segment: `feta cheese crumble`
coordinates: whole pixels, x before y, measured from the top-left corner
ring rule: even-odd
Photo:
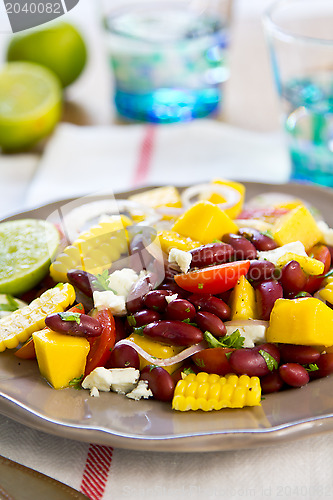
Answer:
[[[180,268],[183,273],[185,273],[189,270],[192,259],[192,254],[189,252],[184,251],[176,248],[171,248],[168,258],[168,262],[171,263],[175,262]]]
[[[130,290],[133,285],[137,281],[139,277],[137,273],[133,269],[127,268],[123,268],[125,269],[117,270],[110,274],[108,281],[110,288],[115,291],[117,295],[123,296],[126,298]]]
[[[245,324],[237,324],[237,322],[225,322],[226,330],[226,334],[227,336],[231,335],[234,331],[238,329],[241,336],[245,338],[243,347],[254,347],[256,343],[262,343],[266,341],[265,337],[267,326],[262,324],[262,321],[260,324],[256,324],[254,319],[252,324],[243,325]]]
[[[103,367],[97,367],[88,375],[84,379],[81,386],[85,389],[90,389],[95,393],[96,391],[109,392],[110,390],[121,394],[125,394],[133,390],[137,384],[140,374],[139,370],[131,367],[127,368],[119,368],[107,369]]]
[[[267,251],[258,251],[257,254],[259,260],[266,260],[271,262],[276,265],[278,265],[278,260],[283,256],[288,253],[293,253],[301,256],[308,257],[307,253],[306,253],[304,245],[300,241],[296,241],[284,245],[275,249]]]
[[[93,294],[94,307],[100,310],[106,309],[110,309],[111,313],[116,316],[121,316],[126,315],[127,312],[126,307],[126,301],[125,296],[120,295],[116,295],[111,291],[94,291]]]
[[[165,296],[166,301],[168,304],[172,302],[178,298],[178,294],[176,293],[177,294],[173,294],[169,296]]]
[[[139,381],[136,387],[130,392],[126,394],[127,397],[131,399],[137,400],[144,399],[148,399],[149,397],[153,397],[153,393],[152,393],[151,389],[148,388],[148,382],[145,380],[139,380]]]
[[[93,387],[90,391],[90,396],[93,397],[99,397],[100,395],[98,389],[95,387]]]

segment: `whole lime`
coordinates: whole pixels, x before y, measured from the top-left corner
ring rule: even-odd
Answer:
[[[68,86],[78,78],[85,66],[87,58],[87,51],[85,43],[81,35],[75,27],[68,23],[61,22],[56,24],[49,28],[45,29],[40,29],[27,34],[13,36],[9,44],[7,51],[7,61],[28,61],[40,64],[52,70],[59,78],[63,87]]]
[[[6,151],[17,151],[29,148],[43,138],[49,135],[60,119],[62,110],[62,88],[59,80],[53,72],[43,66],[29,62],[10,62],[5,65],[0,72],[0,146]]]

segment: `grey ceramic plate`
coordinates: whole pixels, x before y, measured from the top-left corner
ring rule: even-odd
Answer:
[[[0,413],[21,423],[57,436],[129,449],[182,452],[226,450],[261,446],[298,438],[321,432],[333,430],[333,376],[311,382],[308,386],[266,396],[261,407],[237,410],[224,410],[216,412],[176,412],[171,410],[171,405],[152,400],[134,401],[113,393],[102,393],[99,398],[90,398],[88,391],[69,389],[55,391],[40,377],[35,361],[18,361],[9,351],[0,355]],[[246,182],[248,197],[268,191],[288,193],[309,201],[323,213],[328,223],[333,227],[333,190],[303,185],[271,185]],[[17,215],[12,218],[28,217],[44,218],[65,202],[59,202]],[[118,197],[124,197],[129,193],[121,193]]]

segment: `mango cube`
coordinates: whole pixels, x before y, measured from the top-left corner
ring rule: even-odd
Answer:
[[[41,375],[56,389],[61,389],[69,386],[69,382],[73,379],[79,377],[84,374],[86,359],[90,349],[90,344],[86,338],[57,333],[46,328],[33,334],[33,338],[36,354],[38,364]]]
[[[275,241],[281,246],[294,241],[301,241],[307,251],[308,250],[322,239],[322,233],[318,227],[315,220],[307,208],[303,205],[299,205],[288,213],[278,218],[273,227],[272,231]]]
[[[231,295],[229,304],[231,309],[231,320],[241,319],[242,320],[253,319],[257,319],[256,303],[255,290],[249,282],[245,277],[246,276],[241,276],[233,290]]]
[[[277,299],[273,307],[270,317],[270,324],[266,334],[266,342],[305,345],[314,345],[333,346],[333,310],[320,300],[312,297],[306,297],[291,300],[287,299]]]
[[[177,188],[173,186],[162,186],[164,187],[154,188],[137,194],[131,195],[128,199],[144,205],[148,206],[152,208],[167,207],[173,207],[180,208],[182,204],[179,192]]]
[[[193,240],[190,238],[181,236],[177,233],[173,231],[167,230],[163,230],[158,235],[160,244],[163,251],[168,254],[172,247],[184,251],[188,251],[201,246],[201,243]]]
[[[310,275],[321,275],[324,271],[324,267],[325,267],[324,263],[316,259],[296,254],[291,252],[287,252],[281,257],[277,261],[277,266],[282,267],[291,261],[297,261],[300,265],[304,272]]]
[[[172,228],[173,231],[177,232],[181,235],[198,241],[204,244],[210,243],[217,239],[221,239],[224,234],[229,233],[238,233],[238,227],[225,212],[216,205],[208,201],[199,201],[193,205],[178,218]]]

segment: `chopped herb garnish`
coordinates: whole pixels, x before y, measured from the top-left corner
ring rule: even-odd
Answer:
[[[299,292],[296,296],[295,294],[295,298],[299,298],[306,297],[308,295],[307,292],[303,291],[301,292]]]
[[[112,291],[117,296],[117,292],[109,286],[109,282],[108,279],[109,277],[108,270],[105,269],[102,273],[98,274],[96,274],[96,278],[92,280],[92,285],[100,291]]]
[[[133,315],[129,315],[128,314],[127,319],[129,326],[134,327],[136,327],[136,320]]]
[[[199,283],[198,285],[198,289],[203,289],[203,283]]]
[[[218,347],[229,348],[234,348],[238,349],[243,347],[245,339],[246,338],[241,336],[239,331],[237,328],[231,335],[227,335],[222,338],[222,340],[219,340],[215,337],[208,331],[204,332],[204,337],[208,344],[210,348]]]
[[[197,324],[193,322],[190,322],[192,321],[188,318],[185,319],[181,321],[183,322],[193,326],[197,327]]]
[[[308,365],[303,365],[305,369],[309,372],[311,372],[319,370],[319,368],[316,363],[311,363]]]
[[[274,239],[274,237],[272,232],[269,228],[268,230],[262,231],[260,231],[262,235],[263,234],[265,236],[270,237],[268,238]]]
[[[194,374],[195,374],[195,372],[192,368],[188,367],[187,368],[183,368],[185,369],[181,372],[184,373],[185,375]]]
[[[204,368],[205,366],[205,364],[203,360],[199,358],[195,358],[197,359],[194,359],[195,364],[201,368]]]
[[[69,382],[69,386],[74,388],[77,389],[81,389],[81,383],[83,379],[83,375],[82,375],[79,377],[74,378]]]
[[[189,313],[190,312],[190,308],[188,306],[185,310],[185,312]]]
[[[333,269],[332,269],[324,275],[323,278],[329,277],[333,276]]]
[[[71,312],[67,311],[69,312],[62,312],[58,313],[60,317],[63,321],[74,321],[78,324],[80,324],[81,317],[81,313],[77,313]]]
[[[134,334],[143,335],[143,331],[146,325],[144,325],[140,327],[135,327],[133,330],[133,332]]]
[[[274,357],[270,355],[267,351],[263,350],[259,350],[259,352],[263,358],[264,358],[268,368],[271,371],[278,368],[278,363]]]
[[[222,240],[218,239],[214,239],[212,243],[223,243]]]

